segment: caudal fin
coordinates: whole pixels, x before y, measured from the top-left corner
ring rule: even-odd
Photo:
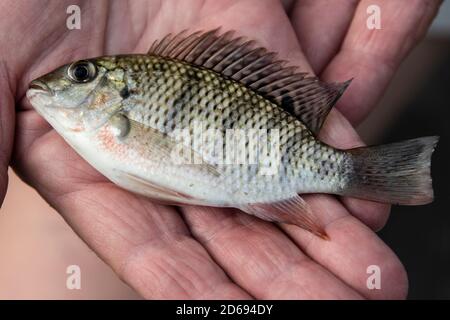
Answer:
[[[351,155],[353,170],[345,195],[387,203],[406,205],[419,205],[429,203],[433,201],[433,195],[432,182],[430,172],[431,156],[440,137],[435,136],[413,139],[396,143],[371,147],[364,147],[347,150]]]

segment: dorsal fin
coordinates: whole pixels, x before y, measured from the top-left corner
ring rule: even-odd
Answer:
[[[352,80],[342,83],[325,83],[313,76],[309,76],[305,73],[297,72],[295,67],[285,67],[285,61],[276,60],[276,54],[268,51],[264,48],[255,46],[255,42],[242,37],[234,37],[232,30],[219,35],[219,28],[205,32],[196,32],[189,35],[184,31],[174,36],[169,34],[160,41],[155,41],[151,47],[148,53],[174,59],[182,60],[197,66],[211,69],[227,77],[240,82],[278,105],[302,121],[314,134],[318,133],[328,113]]]

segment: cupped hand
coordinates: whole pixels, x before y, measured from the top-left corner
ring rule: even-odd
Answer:
[[[109,54],[145,52],[153,41],[169,33],[184,30],[207,30],[222,26],[223,30],[232,29],[253,39],[305,71],[320,73],[326,80],[341,81],[357,77],[340,102],[339,109],[355,123],[363,118],[373,106],[403,56],[398,53],[395,59],[382,57],[396,49],[404,55],[417,40],[415,28],[393,33],[401,40],[403,36],[412,36],[407,44],[391,40],[388,52],[378,52],[374,55],[384,63],[381,68],[358,59],[358,55],[371,54],[359,49],[366,46],[368,51],[383,39],[373,31],[365,31],[364,10],[349,11],[328,9],[335,16],[330,20],[325,20],[318,1],[297,1],[289,12],[291,21],[281,3],[275,0],[113,1],[81,1],[81,30],[67,30],[66,25],[66,8],[75,1],[50,1],[44,9],[41,2],[4,1],[0,5],[0,29],[9,31],[0,35],[0,91],[1,142],[0,163],[4,168],[9,160],[16,102],[16,123],[13,157],[13,167],[23,179],[37,190],[65,219],[86,243],[127,283],[145,298],[353,298],[404,298],[407,292],[407,275],[397,257],[372,231],[381,227],[387,218],[389,207],[368,201],[343,199],[325,195],[310,195],[304,197],[326,225],[329,241],[321,239],[295,226],[269,223],[232,209],[163,206],[119,188],[107,180],[76,154],[50,126],[30,106],[24,95],[29,81],[65,63],[84,58]],[[320,135],[324,140],[338,147],[347,148],[362,144],[351,125],[337,110],[333,110]],[[373,264],[381,269],[381,289],[371,291],[367,285],[367,270]],[[393,28],[398,31],[406,22],[399,21]],[[367,92],[375,92],[366,104]],[[423,23],[415,27],[425,30],[427,25]],[[317,18],[328,28],[319,26]]]

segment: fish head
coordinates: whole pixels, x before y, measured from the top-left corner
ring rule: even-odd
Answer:
[[[109,118],[120,109],[124,96],[123,91],[127,89],[124,80],[124,71],[108,59],[97,58],[99,59],[81,60],[62,66],[51,72],[32,81],[27,92],[27,97],[33,106],[58,132],[63,133],[68,130],[74,132],[83,132],[95,130],[107,122]]]

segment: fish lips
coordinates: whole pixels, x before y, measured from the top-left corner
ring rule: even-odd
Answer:
[[[44,108],[49,108],[54,106],[54,97],[55,93],[45,82],[38,80],[33,80],[30,84],[26,94],[27,97],[32,106],[37,110]]]
[[[27,96],[29,91],[31,95],[37,94],[42,94],[50,96],[53,96],[54,94],[53,90],[44,82],[36,79],[31,82],[28,89],[27,94]]]

